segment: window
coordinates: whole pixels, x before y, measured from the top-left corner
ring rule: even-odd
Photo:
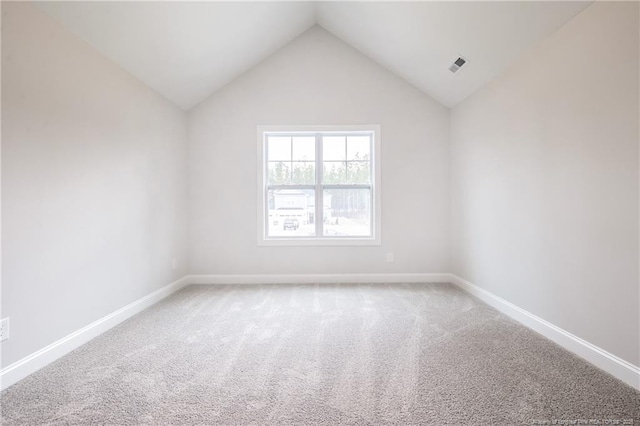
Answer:
[[[380,172],[379,149],[380,143],[379,126],[266,127],[261,125],[258,129],[259,148],[258,201],[258,244],[263,245],[380,245],[380,199],[379,182]]]

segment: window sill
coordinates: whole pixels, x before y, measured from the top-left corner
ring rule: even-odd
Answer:
[[[379,238],[356,238],[310,239],[301,238],[299,239],[280,239],[275,238],[271,239],[258,239],[258,246],[266,246],[270,247],[277,246],[297,246],[320,247],[353,246],[380,246],[381,242]]]

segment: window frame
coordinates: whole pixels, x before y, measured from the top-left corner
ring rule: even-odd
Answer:
[[[258,125],[257,130],[258,149],[257,164],[257,238],[258,246],[381,246],[381,172],[380,149],[381,141],[379,125],[331,125],[309,126],[275,126]],[[267,135],[280,134],[332,134],[357,133],[359,132],[372,134],[371,155],[371,183],[366,185],[356,184],[322,184],[320,178],[316,178],[314,184],[308,185],[300,184],[282,185],[297,189],[305,187],[315,190],[315,214],[316,236],[304,237],[271,237],[267,236],[269,215],[268,208],[268,188],[275,185],[268,185],[268,170],[266,145]],[[363,186],[371,189],[371,236],[326,236],[322,234],[323,228],[323,221],[317,219],[323,217],[323,206],[316,201],[319,199],[318,192],[327,189],[345,189],[362,188]],[[316,143],[316,154],[315,163],[316,175],[321,177],[322,169],[322,145]]]

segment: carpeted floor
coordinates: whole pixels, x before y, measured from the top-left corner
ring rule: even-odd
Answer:
[[[452,286],[444,284],[398,284],[346,285],[280,285],[192,286],[182,290],[1,393],[2,425],[77,424],[225,425],[348,424],[518,425],[525,424],[636,424],[640,424],[640,393]]]

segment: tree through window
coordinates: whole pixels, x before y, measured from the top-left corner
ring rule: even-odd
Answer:
[[[272,131],[266,130],[259,132],[262,163],[261,201],[262,240],[335,241],[348,241],[358,240],[379,241],[379,228],[376,224],[379,208],[379,192],[375,190],[377,166],[375,162],[377,129],[372,126],[368,129],[344,131]]]

